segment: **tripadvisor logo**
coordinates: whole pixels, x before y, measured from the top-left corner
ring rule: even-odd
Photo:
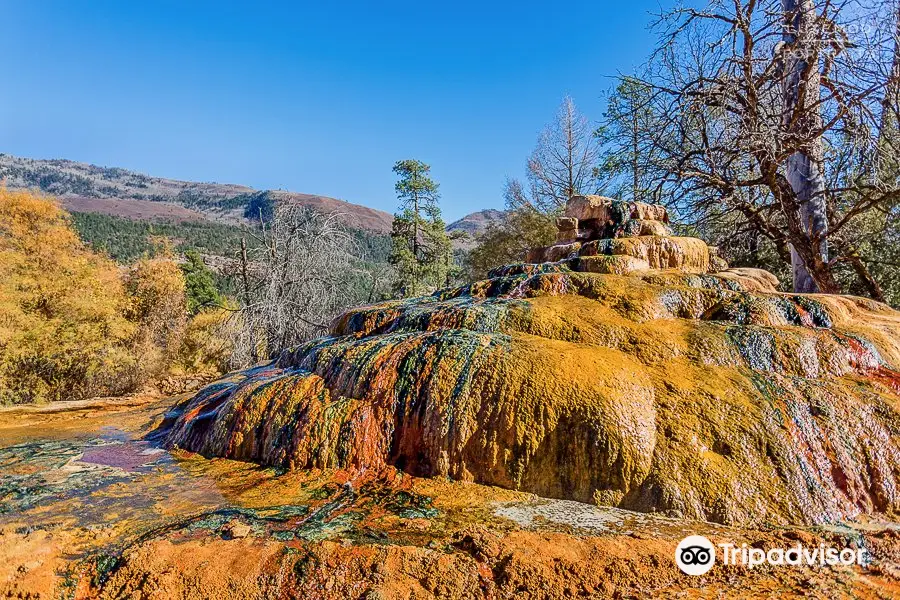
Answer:
[[[732,543],[725,542],[717,544],[721,551],[722,565],[727,566],[740,565],[751,568],[766,564],[770,565],[809,566],[863,565],[867,564],[865,548],[847,548],[839,549],[822,545],[815,547],[805,547],[799,544],[789,548],[772,548],[768,551],[745,544],[738,546]],[[716,559],[716,548],[705,536],[690,535],[679,543],[675,551],[675,562],[683,573],[690,575],[703,575],[711,569]]]
[[[715,561],[715,549],[712,543],[704,536],[692,535],[683,539],[678,545],[675,552],[675,561],[681,571],[689,575],[702,575],[709,571],[712,567]]]

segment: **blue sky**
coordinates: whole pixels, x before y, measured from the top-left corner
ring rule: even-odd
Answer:
[[[652,1],[563,3],[559,2],[173,2],[0,0],[0,55],[4,56],[0,102],[0,152],[37,158],[64,158],[126,168],[164,177],[223,182],[328,195],[390,211],[395,207],[391,166],[397,159],[416,158],[428,162],[441,185],[443,210],[448,221],[482,208],[502,207],[502,187],[506,176],[520,176],[538,134],[567,93],[592,121],[603,115],[602,94],[613,76],[642,64],[653,43],[646,26],[660,6]]]

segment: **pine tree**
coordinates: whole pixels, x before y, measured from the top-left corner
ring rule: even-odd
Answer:
[[[655,203],[665,203],[663,184],[665,173],[661,172],[658,162],[660,157],[655,138],[662,126],[658,118],[649,107],[651,88],[636,78],[626,76],[620,78],[617,85],[609,96],[604,118],[596,132],[597,139],[601,147],[598,158],[598,165],[594,171],[598,185],[604,195],[628,200]]]
[[[206,266],[200,254],[195,250],[187,250],[185,254],[185,262],[180,266],[185,279],[188,310],[190,314],[194,315],[206,309],[220,307],[225,303],[216,285],[214,273]]]
[[[402,297],[410,297],[423,294],[448,284],[453,267],[450,241],[446,233],[438,203],[439,197],[438,184],[429,177],[430,166],[417,160],[401,160],[394,165],[393,170],[400,178],[395,187],[399,202],[398,212],[395,216],[392,229],[392,252],[390,260],[397,270],[397,277],[394,287],[395,293]]]

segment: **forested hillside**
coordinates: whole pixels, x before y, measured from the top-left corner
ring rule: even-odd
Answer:
[[[38,189],[59,198],[64,207],[74,212],[96,212],[143,219],[164,218],[179,220],[209,219],[237,224],[244,220],[246,208],[256,195],[265,193],[278,200],[288,200],[325,214],[338,213],[342,223],[349,227],[386,235],[390,230],[392,216],[383,211],[326,196],[277,190],[267,191],[236,184],[185,181],[151,176],[116,167],[106,167],[60,159],[45,160],[20,157],[0,153],[0,179],[10,189]]]
[[[72,212],[72,221],[81,239],[98,251],[106,253],[117,262],[128,263],[142,256],[153,254],[155,246],[153,239],[160,237],[168,238],[176,250],[182,253],[191,249],[207,254],[226,256],[239,250],[242,231],[238,226],[207,221],[168,222],[162,221],[144,221],[106,214]]]

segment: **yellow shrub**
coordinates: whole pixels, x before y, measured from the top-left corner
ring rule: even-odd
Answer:
[[[201,312],[191,318],[186,327],[181,346],[174,367],[179,371],[186,373],[210,375],[214,376],[227,371],[232,349],[227,337],[223,335],[223,328],[229,315],[228,311],[223,310]]]
[[[138,325],[133,345],[135,353],[139,355],[144,375],[148,377],[160,374],[167,369],[181,345],[187,321],[187,309],[184,277],[178,265],[167,252],[162,256],[141,259],[128,270],[125,279],[125,285],[129,300],[126,314],[129,319]]]
[[[54,200],[28,192],[17,192],[0,188],[0,403],[11,403],[78,398],[105,393],[118,393],[133,386],[136,362],[127,348],[136,326],[124,317],[127,299],[118,269],[113,262],[86,249],[71,227],[67,215]]]

